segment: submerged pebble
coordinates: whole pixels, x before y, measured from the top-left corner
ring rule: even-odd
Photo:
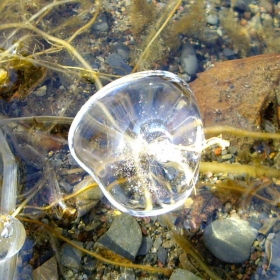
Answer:
[[[158,259],[161,263],[165,265],[167,261],[168,255],[167,251],[166,250],[166,249],[161,246],[160,246],[157,253]]]
[[[111,66],[118,76],[119,75],[125,75],[131,73],[132,69],[128,64],[126,64],[122,57],[119,55],[114,53],[112,54],[111,54],[107,57],[106,62],[107,62],[109,66]]]
[[[84,254],[83,252],[75,248],[69,244],[67,243],[65,243],[62,247],[60,258],[60,261],[62,265],[68,268],[73,269],[79,269],[81,265],[81,261],[82,257]],[[73,241],[72,242],[80,246],[81,247],[83,247],[83,242]]]
[[[93,24],[92,29],[96,31],[104,32],[108,30],[109,28],[109,27],[106,16],[105,15],[101,15],[97,20],[97,22]]]
[[[227,48],[226,47],[223,51],[224,56],[225,56],[229,59],[233,59],[235,57],[235,53],[234,50]]]
[[[116,42],[112,44],[111,48],[112,52],[116,53],[118,55],[125,61],[129,61],[130,57],[130,51],[129,47],[124,44],[121,42]]]
[[[131,261],[134,261],[138,251],[142,242],[142,233],[139,225],[133,217],[129,215],[125,214],[120,214],[122,215],[116,217],[108,231],[97,240],[95,247],[104,247],[125,258]]]
[[[55,257],[53,257],[51,258],[33,271],[33,279],[36,280],[55,280],[59,279],[58,276],[57,266],[57,262]]]
[[[242,11],[249,11],[249,5],[252,4],[253,1],[249,0],[236,0],[234,4],[234,8],[236,8]]]
[[[76,196],[75,200],[75,204],[77,211],[77,216],[80,217],[84,215],[90,211],[103,197],[103,193],[99,187],[94,187],[87,190]],[[87,177],[74,187],[73,192],[76,192],[92,184],[96,184],[92,177],[88,176]]]
[[[197,74],[196,73],[198,69],[198,62],[195,50],[192,44],[188,42],[183,46],[183,48],[181,54],[181,64],[185,73],[186,73],[191,76],[195,74]]]
[[[248,222],[240,219],[225,219],[223,220],[217,220],[213,222],[205,228],[203,239],[205,245],[214,256],[221,260],[225,262],[232,263],[241,263],[245,261],[249,258],[250,254],[250,250],[253,243],[256,237],[257,231],[250,226]]]
[[[170,278],[170,280],[187,280],[185,279],[192,280],[202,280],[202,279],[191,272],[183,269],[178,268],[180,269],[176,269],[172,274]]]
[[[218,18],[217,14],[211,13],[207,16],[207,23],[213,25],[217,25],[218,23]]]

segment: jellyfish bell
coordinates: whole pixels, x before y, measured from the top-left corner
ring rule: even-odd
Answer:
[[[145,71],[125,76],[112,82],[100,90],[87,101],[78,113],[71,126],[69,133],[69,144],[71,153],[75,159],[97,182],[107,198],[115,207],[122,211],[135,216],[149,216],[162,214],[173,210],[182,205],[193,189],[197,180],[201,153],[204,139],[201,117],[194,95],[186,83],[173,73],[162,71]]]
[[[26,235],[25,229],[22,223],[17,219],[9,215],[5,214],[0,214],[0,262],[4,261],[11,258],[12,257],[21,249],[24,243]]]

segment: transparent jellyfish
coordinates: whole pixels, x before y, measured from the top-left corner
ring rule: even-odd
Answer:
[[[121,211],[137,216],[147,216],[163,214],[181,206],[192,191],[197,180],[201,153],[204,140],[204,136],[201,118],[193,93],[185,82],[177,76],[169,72],[161,71],[145,71],[123,77],[107,85],[90,98],[77,114],[71,126],[69,133],[69,144],[71,153],[79,164],[95,179],[110,202]]]
[[[15,255],[22,247],[24,243],[26,237],[26,233],[23,224],[17,219],[11,216],[7,215],[0,215],[0,262],[4,260],[8,259]]]

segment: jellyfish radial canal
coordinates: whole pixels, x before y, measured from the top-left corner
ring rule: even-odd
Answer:
[[[69,134],[70,149],[73,155],[80,165],[94,177],[111,203],[122,211],[138,216],[158,215],[172,210],[183,204],[185,200],[190,194],[197,180],[202,144],[204,138],[200,114],[196,104],[194,96],[187,84],[174,74],[162,71],[147,71],[126,76],[109,84],[98,92],[84,105],[72,124]]]

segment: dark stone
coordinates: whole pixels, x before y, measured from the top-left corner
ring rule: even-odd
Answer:
[[[137,256],[146,255],[150,250],[153,244],[153,242],[151,238],[149,237],[143,237],[141,245],[138,251]]]
[[[132,216],[123,213],[119,216],[115,217],[115,218],[111,226],[107,232],[96,241],[95,247],[102,246],[127,259],[131,261],[134,261],[137,253],[139,249],[142,242],[142,234],[140,226]]]
[[[108,56],[106,60],[106,63],[113,68],[114,72],[118,75],[126,75],[130,73],[131,73],[132,69],[129,65],[126,64],[122,58],[122,57],[117,54],[113,53]]]
[[[160,246],[157,253],[158,259],[161,263],[165,265],[166,264],[168,255],[166,250],[161,246]]]

